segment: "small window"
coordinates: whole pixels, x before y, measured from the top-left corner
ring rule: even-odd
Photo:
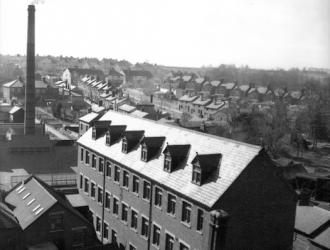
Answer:
[[[174,195],[170,194],[168,194],[168,201],[167,212],[170,214],[175,215],[176,209],[176,197]]]
[[[104,239],[108,239],[109,235],[109,228],[108,224],[104,223],[103,237]]]
[[[131,244],[129,244],[129,250],[137,250],[136,247]]]
[[[108,160],[106,163],[106,176],[110,178],[111,176],[111,164]]]
[[[191,204],[188,203],[184,201],[182,203],[182,219],[181,217],[182,222],[184,222],[188,224],[190,224],[191,210]]]
[[[126,204],[122,203],[122,218],[121,216],[122,221],[127,222],[128,220],[128,206]]]
[[[133,175],[133,192],[137,194],[139,193],[139,178],[137,176]]]
[[[80,174],[80,189],[84,188],[83,187],[83,176],[84,175]]]
[[[105,208],[110,209],[110,193],[106,192],[105,199]]]
[[[83,161],[84,159],[84,149],[82,148],[80,148],[80,160]]]
[[[101,221],[100,217],[96,216],[96,232],[99,232],[100,234],[101,230]]]
[[[127,171],[123,170],[123,186],[128,188],[129,184],[129,173]]]
[[[96,129],[94,126],[92,129],[92,139],[95,140],[96,140]]]
[[[90,163],[89,156],[89,151],[86,150],[85,153],[85,164],[89,164]]]
[[[114,171],[114,181],[119,183],[120,177],[120,168],[116,165],[115,164]]]
[[[181,242],[180,241],[179,250],[189,250],[189,247],[188,246]]]
[[[199,166],[193,166],[192,181],[194,183],[198,185],[201,185],[201,170]]]
[[[148,238],[149,230],[149,223],[148,219],[147,219],[143,217],[142,218],[141,233],[141,235],[147,238]]]
[[[95,190],[96,192],[95,187],[95,183],[91,182],[91,197],[95,198]]]
[[[197,229],[198,231],[202,231],[203,227],[203,224],[204,214],[203,210],[199,209],[198,208],[197,217]]]
[[[147,162],[147,147],[146,146],[142,146],[141,149],[141,160]]]
[[[110,132],[107,132],[106,135],[106,145],[110,146]]]
[[[155,206],[161,207],[162,205],[162,190],[160,188],[156,187],[155,188]]]
[[[170,155],[166,154],[165,156],[164,163],[164,170],[167,172],[171,172],[171,166],[172,160]]]
[[[102,204],[103,200],[103,189],[100,187],[98,187],[98,203]]]
[[[100,157],[99,160],[99,167],[98,171],[103,173],[104,167],[104,159]]]
[[[86,177],[85,179],[84,190],[85,193],[88,193],[89,191],[89,181]]]
[[[123,153],[127,153],[127,140],[128,139],[124,138],[122,140],[122,151]]]
[[[92,154],[92,168],[96,169],[96,155],[94,154]]]
[[[111,239],[112,243],[116,243],[117,241],[117,232],[114,230],[112,230],[112,232]]]
[[[131,228],[135,229],[136,230],[137,230],[138,222],[138,215],[136,211],[132,210],[131,211]]]
[[[160,244],[160,229],[157,225],[153,225],[153,236],[152,243],[157,246],[161,245]]]
[[[113,214],[118,215],[119,209],[119,203],[118,199],[114,197],[113,200]]]
[[[143,191],[143,198],[147,200],[150,200],[150,183],[149,183],[145,181],[144,180]]]
[[[165,240],[165,250],[174,250],[174,237],[169,234],[166,233]]]

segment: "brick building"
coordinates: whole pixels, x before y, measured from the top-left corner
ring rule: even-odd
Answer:
[[[77,168],[79,193],[87,200],[97,234],[103,242],[118,242],[124,249],[178,249],[182,250],[193,249],[205,250],[228,249],[292,249],[292,243],[295,218],[296,195],[282,177],[279,171],[260,147],[196,132],[143,119],[136,118],[113,111],[107,111],[78,141],[78,164]]]

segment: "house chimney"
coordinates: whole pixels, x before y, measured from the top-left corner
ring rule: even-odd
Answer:
[[[25,97],[25,114],[24,135],[35,134],[35,5],[28,5],[28,27],[27,40],[26,73]]]

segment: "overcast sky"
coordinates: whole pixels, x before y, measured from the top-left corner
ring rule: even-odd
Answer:
[[[36,5],[36,53],[43,55],[56,55],[124,59],[134,63],[147,61],[151,63],[176,66],[194,66],[227,64],[246,65],[251,67],[264,68],[316,67],[330,68],[330,0],[324,0],[136,0],[45,0],[44,3]],[[0,54],[25,54],[27,25],[27,0],[0,0]]]

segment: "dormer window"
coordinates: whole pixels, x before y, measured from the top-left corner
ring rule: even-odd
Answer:
[[[192,182],[198,185],[201,185],[201,171],[200,166],[196,164],[197,165],[193,165],[193,171],[192,178]]]
[[[106,134],[106,145],[110,146],[110,133],[109,130]]]
[[[141,148],[141,160],[147,162],[147,148],[144,144]]]
[[[168,154],[165,155],[164,164],[164,169],[165,171],[170,173],[172,169],[172,160],[170,155]]]
[[[92,139],[95,140],[96,140],[96,129],[94,126],[92,129]]]
[[[122,151],[123,153],[127,153],[127,147],[128,149],[127,144],[127,140],[128,139],[124,138],[122,140]]]

